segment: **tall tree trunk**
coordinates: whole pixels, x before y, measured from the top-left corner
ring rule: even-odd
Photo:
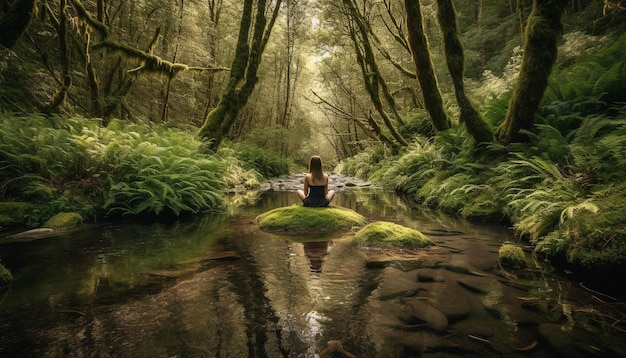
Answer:
[[[532,130],[534,125],[534,116],[538,108],[548,83],[548,79],[557,56],[557,42],[562,32],[561,17],[567,2],[566,0],[533,0],[533,7],[527,23],[524,48],[519,78],[513,94],[505,120],[499,127],[496,134],[497,141],[507,146],[511,142],[524,140],[520,135],[520,130]]]
[[[167,122],[168,115],[169,109],[169,102],[171,93],[171,89],[172,81],[174,77],[174,73],[170,73],[167,78],[166,83],[164,96],[162,105],[161,116],[161,122],[163,123]],[[181,0],[180,5],[179,17],[179,21],[175,47],[172,62],[176,63],[178,55],[180,44],[183,25],[184,13],[184,0]]]
[[[421,8],[418,0],[405,0],[405,5],[407,16],[407,28],[408,40],[414,62],[416,67],[418,81],[422,89],[426,109],[430,115],[433,128],[437,131],[443,131],[450,128],[449,119],[445,111],[441,94],[439,89],[431,60],[426,37],[423,29]]]
[[[383,138],[381,129],[374,125],[374,117],[370,114],[368,118],[378,137],[384,142],[391,144],[393,149],[397,150],[398,145],[403,146],[409,145],[392,123],[390,116],[386,112],[383,103],[380,97],[380,92],[382,91],[390,109],[396,114],[397,122],[402,123],[401,119],[395,108],[395,103],[392,97],[389,93],[386,83],[378,67],[368,35],[369,32],[364,20],[354,4],[353,0],[343,0],[344,4],[351,14],[351,21],[355,24],[350,26],[350,36],[353,42],[358,63],[361,69],[366,89],[376,110],[383,120],[385,126],[397,143],[397,144],[387,138]]]
[[[68,38],[67,29],[67,17],[66,0],[60,0],[58,25],[56,27],[59,40],[61,71],[62,69],[61,78],[62,76],[60,87],[50,101],[43,113],[50,114],[57,110],[60,105],[65,101],[68,92],[72,84],[72,78],[70,75],[70,57],[67,36]]]
[[[458,35],[456,21],[456,14],[451,0],[438,0],[438,19],[443,33],[446,58],[448,69],[451,75],[455,90],[456,99],[460,108],[460,122],[465,124],[468,131],[476,144],[491,141],[493,134],[490,127],[480,116],[465,93],[463,80],[464,70],[464,52]]]
[[[257,73],[263,53],[279,11],[281,0],[277,0],[269,24],[265,17],[265,13],[267,5],[265,0],[258,0],[256,7],[256,15],[254,21],[254,28],[252,27],[254,0],[245,0],[240,25],[239,35],[228,83],[216,108],[209,113],[198,133],[200,138],[209,140],[208,149],[213,151],[217,149],[235,122],[241,109],[247,102],[258,80]]]

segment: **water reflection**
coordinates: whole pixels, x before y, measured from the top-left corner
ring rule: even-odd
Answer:
[[[312,272],[322,272],[322,264],[326,255],[328,255],[329,241],[312,241],[310,242],[305,242],[301,245],[303,245],[304,253],[310,262],[310,268]]]
[[[262,357],[315,357],[341,348],[359,357],[456,356],[506,356],[545,357],[599,355],[620,356],[614,349],[624,346],[605,332],[595,335],[574,326],[575,307],[588,307],[590,299],[572,285],[541,269],[540,263],[520,278],[497,267],[497,252],[501,242],[514,239],[505,228],[487,225],[473,225],[445,216],[409,208],[394,194],[368,190],[338,193],[335,204],[357,210],[371,220],[389,220],[426,232],[437,246],[420,254],[360,250],[350,243],[351,233],[318,237],[296,237],[260,232],[255,222],[256,215],[276,207],[299,203],[294,193],[268,192],[248,197],[246,207],[232,207],[228,215],[208,216],[171,224],[100,225],[70,235],[34,241],[0,243],[0,257],[17,279],[11,290],[0,298],[0,356],[19,356]],[[575,338],[560,337],[559,332],[570,334]]]

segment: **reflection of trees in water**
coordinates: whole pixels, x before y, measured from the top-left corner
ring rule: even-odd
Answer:
[[[328,241],[320,241],[318,242],[304,242],[303,244],[304,252],[310,262],[311,271],[316,272],[322,272],[322,265],[324,258],[328,253]]]

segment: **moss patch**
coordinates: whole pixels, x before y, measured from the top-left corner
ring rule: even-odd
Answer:
[[[517,246],[517,245],[505,243],[500,247],[499,252],[499,260],[500,264],[507,267],[518,268],[523,268],[527,267],[527,261],[524,253],[521,247]]]
[[[418,249],[433,245],[432,241],[418,230],[412,229],[395,223],[382,221],[378,221],[369,224],[364,227],[355,234],[353,241],[362,246],[389,248],[397,248]]]
[[[82,216],[78,213],[72,212],[66,212],[64,213],[59,213],[55,215],[46,222],[43,226],[45,228],[66,228],[76,226],[82,224],[83,220]]]
[[[282,207],[274,209],[260,215],[256,218],[260,225],[261,230],[271,232],[310,233],[325,233],[347,231],[365,225],[366,221],[365,217],[350,209],[338,207],[314,208],[305,207],[301,205],[291,205],[293,206]]]
[[[5,287],[9,286],[13,279],[13,278],[9,270],[5,268],[1,263],[0,265],[0,291],[2,291]]]

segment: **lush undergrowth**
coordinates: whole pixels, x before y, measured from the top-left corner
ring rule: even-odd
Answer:
[[[36,116],[17,116],[4,114],[0,118],[0,201],[18,201],[36,204],[27,216],[30,225],[38,225],[57,212],[74,211],[81,213],[88,221],[125,215],[173,215],[218,210],[222,207],[224,190],[240,185],[257,185],[261,175],[252,168],[248,168],[237,158],[235,150],[226,148],[214,155],[203,154],[201,142],[196,139],[194,133],[160,126],[131,125],[114,120],[106,129],[100,126],[99,121],[80,118],[47,118]]]
[[[336,171],[370,180],[403,194],[413,201],[473,220],[494,221],[513,225],[517,234],[534,245],[536,250],[554,258],[565,258],[571,263],[597,268],[612,268],[626,265],[626,105],[626,92],[622,89],[626,79],[624,62],[626,36],[622,36],[615,44],[569,66],[563,66],[554,73],[551,87],[545,97],[534,131],[525,133],[529,139],[526,143],[514,143],[506,149],[494,143],[476,150],[460,128],[442,132],[433,137],[420,136],[398,156],[387,156],[382,148],[373,147],[340,163]],[[504,117],[509,98],[506,94],[485,105],[482,109],[493,126]]]

